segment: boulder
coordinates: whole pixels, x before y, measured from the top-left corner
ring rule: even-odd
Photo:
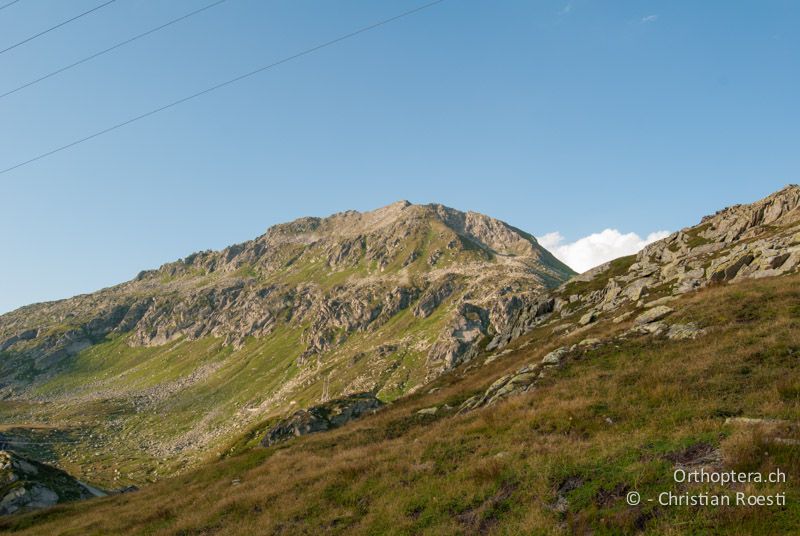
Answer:
[[[637,301],[642,298],[644,293],[652,283],[652,279],[648,277],[643,277],[632,282],[623,290],[622,294],[633,301]]]
[[[685,324],[674,324],[670,326],[666,337],[673,340],[678,340],[693,339],[704,334],[705,330],[700,328],[694,323],[689,323]]]
[[[629,318],[632,314],[632,312],[628,311],[614,318],[612,321],[614,324],[618,324],[623,322]]]
[[[510,396],[526,392],[533,388],[535,382],[540,375],[541,365],[529,364],[524,366],[515,373],[503,376],[491,384],[483,394],[475,395],[464,402],[459,409],[459,414],[480,407],[485,407],[493,405],[499,401]]]
[[[660,298],[644,304],[644,308],[650,308],[666,304],[676,300],[679,297],[675,296],[667,296]]]
[[[89,487],[68,474],[56,468],[22,456],[10,451],[0,451],[0,516],[47,507],[63,502],[84,499],[100,494],[105,496],[104,492],[93,493]]]
[[[635,320],[635,325],[642,325],[651,323],[663,319],[674,311],[672,308],[664,305],[660,305],[650,309],[638,316]]]
[[[367,413],[373,412],[383,406],[382,402],[370,393],[360,393],[330,401],[321,405],[298,411],[289,417],[280,421],[269,430],[261,442],[262,446],[268,447],[295,437],[328,430],[338,427]]]
[[[558,365],[566,354],[570,351],[568,347],[561,347],[545,355],[541,362],[544,365]]]
[[[595,311],[590,311],[582,316],[577,323],[581,326],[585,326],[593,322],[597,319],[597,315]]]

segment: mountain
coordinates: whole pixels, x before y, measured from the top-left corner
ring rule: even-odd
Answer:
[[[274,416],[336,397],[368,391],[386,403],[411,392],[442,373],[474,358],[491,337],[505,329],[509,318],[524,305],[567,280],[574,273],[539,245],[531,235],[487,216],[436,205],[415,205],[402,201],[371,212],[348,211],[325,218],[305,218],[275,226],[256,239],[218,251],[205,251],[139,274],[134,280],[88,295],[24,307],[0,317],[0,416],[15,427],[0,434],[4,440],[18,441],[24,454],[58,465],[83,478],[110,488],[150,481],[181,471],[222,450],[243,431]]]
[[[454,334],[453,326],[476,308],[487,311],[488,325],[479,340],[425,384],[383,403],[369,392],[340,397],[332,375],[329,397],[315,396],[244,431],[215,459],[124,496],[69,503],[50,510],[0,519],[0,531],[28,534],[304,534],[792,534],[800,523],[800,313],[798,307],[800,240],[800,187],[791,186],[753,204],[730,207],[643,249],[639,254],[618,259],[559,284],[522,253],[539,251],[533,240],[520,233],[518,256],[473,234],[451,271],[479,261],[509,280],[528,277],[537,290],[489,291],[463,280],[469,291],[442,301],[423,321],[446,309],[451,315],[425,349],[425,377],[442,366],[436,345]],[[726,482],[681,480],[675,474],[731,473],[764,477],[764,481]],[[160,346],[136,346],[135,358],[121,352],[129,378]],[[336,349],[307,354],[312,338],[293,349],[305,363],[337,359]],[[143,276],[134,285],[159,279],[188,264],[179,262]],[[408,250],[387,263],[382,274],[401,275]],[[163,354],[162,364],[187,358],[180,346]],[[414,319],[427,288],[401,312]],[[330,339],[342,349],[355,342],[360,332]],[[225,359],[249,351],[250,338],[237,350],[231,338]],[[20,420],[34,402],[21,391],[18,399]],[[122,347],[100,345],[108,361],[116,361]],[[79,356],[63,374],[94,364]],[[175,285],[189,276],[178,270],[162,284]],[[130,327],[126,344],[144,344]],[[30,380],[31,393],[54,386]],[[304,235],[318,228],[315,220],[302,223]],[[454,233],[464,238],[466,227],[445,226]],[[168,421],[174,404],[159,406]],[[429,249],[412,261],[425,265]],[[410,323],[396,333],[416,333]],[[125,450],[114,459],[129,464]],[[83,404],[86,411],[98,411],[98,405]],[[438,214],[438,208],[413,209]],[[314,333],[312,317],[304,328]],[[357,366],[352,358],[339,367]],[[350,214],[333,218],[363,218]]]

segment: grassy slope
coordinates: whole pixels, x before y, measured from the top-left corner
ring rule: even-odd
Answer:
[[[509,400],[497,406],[459,416],[440,412],[435,416],[416,416],[417,409],[447,402],[454,406],[503,373],[540,358],[557,344],[546,327],[517,342],[517,350],[467,375],[455,372],[440,379],[436,393],[411,395],[382,412],[333,432],[305,437],[273,449],[250,449],[180,477],[165,480],[134,494],[76,503],[0,521],[0,529],[31,534],[270,534],[349,534],[574,533],[617,534],[641,531],[650,534],[788,534],[800,524],[800,448],[766,441],[765,433],[725,424],[725,416],[769,417],[797,421],[800,414],[800,275],[708,289],[681,299],[673,321],[692,320],[708,328],[710,334],[693,341],[670,342],[641,338],[599,347],[582,360],[570,363],[533,392]],[[645,496],[685,489],[672,481],[672,456],[698,444],[721,449],[726,468],[767,471],[778,466],[788,474],[788,484],[754,486],[753,492],[787,491],[787,507],[735,508],[662,507],[649,503],[635,508],[625,505],[624,494],[634,488]],[[583,483],[566,494],[570,506],[562,515],[551,508],[560,485],[572,476]],[[580,337],[602,336],[629,326],[600,324]]]
[[[267,338],[249,340],[243,349],[235,351],[212,338],[195,341],[179,341],[163,347],[131,349],[121,336],[95,346],[78,355],[68,370],[36,388],[39,394],[67,394],[58,404],[44,403],[0,402],[0,414],[6,423],[21,423],[19,428],[5,431],[4,435],[20,442],[15,448],[35,458],[57,463],[67,471],[103,486],[112,487],[155,480],[161,475],[170,474],[202,458],[209,449],[198,452],[190,448],[175,456],[156,456],[147,447],[153,444],[192,439],[192,431],[200,424],[211,431],[227,425],[236,426],[210,445],[213,453],[248,424],[241,415],[243,408],[250,407],[261,418],[284,412],[289,405],[304,407],[319,400],[322,394],[322,379],[332,372],[330,389],[333,394],[347,387],[360,376],[377,376],[370,369],[387,369],[380,380],[386,387],[380,394],[386,400],[394,399],[424,379],[424,353],[403,351],[385,357],[379,364],[367,358],[353,363],[351,355],[403,336],[432,340],[448,316],[444,307],[427,319],[419,320],[405,310],[376,332],[354,334],[344,346],[326,357],[323,366],[310,382],[299,384],[264,414],[254,410],[299,373],[295,360],[303,348],[300,342],[301,329],[280,328]],[[148,401],[139,407],[134,403],[152,388],[168,386],[172,381],[182,386],[163,399]],[[204,364],[212,371],[193,382],[183,385],[178,383]]]
[[[372,388],[376,379],[380,397],[389,402],[424,382],[426,351],[402,348],[380,359],[368,353],[377,346],[402,339],[431,344],[448,320],[450,310],[446,302],[425,319],[415,318],[407,308],[374,331],[351,333],[343,344],[321,356],[321,367],[306,381],[300,382],[266,407],[256,409],[300,373],[295,361],[305,348],[300,338],[306,326],[283,322],[264,339],[250,339],[239,351],[210,336],[196,341],[181,340],[157,347],[130,347],[125,336],[115,335],[61,364],[59,373],[44,382],[35,383],[33,393],[49,400],[58,395],[57,402],[0,401],[0,419],[10,427],[3,434],[22,454],[56,465],[99,486],[110,488],[146,483],[180,471],[214,453],[254,422],[319,402],[324,378],[331,376],[329,388],[333,395],[360,385]],[[412,279],[428,269],[426,260],[434,250],[443,251],[437,269],[484,258],[482,251],[448,249],[446,244],[457,236],[437,221],[419,229],[383,271],[362,257],[357,264],[331,270],[323,254],[312,247],[303,251],[303,256],[267,277],[263,284],[308,282],[329,290],[350,278],[405,273]],[[208,445],[195,448],[208,433],[228,427]],[[176,444],[182,450],[154,450],[153,446]],[[208,370],[188,383],[184,380],[201,367]],[[419,256],[408,268],[402,265],[414,250]],[[159,391],[170,394],[159,398]]]

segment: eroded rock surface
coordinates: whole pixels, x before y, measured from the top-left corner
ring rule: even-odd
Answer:
[[[325,431],[338,427],[365,414],[373,412],[381,408],[384,404],[371,393],[359,393],[296,412],[292,415],[273,426],[266,434],[261,444],[266,447],[297,437],[313,433]]]

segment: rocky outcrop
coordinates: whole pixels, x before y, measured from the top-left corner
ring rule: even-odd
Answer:
[[[667,306],[661,305],[651,308],[635,318],[634,323],[638,325],[648,324],[663,319],[675,310]]]
[[[541,298],[532,300],[524,306],[506,311],[506,315],[501,322],[497,323],[500,327],[487,346],[487,350],[493,350],[497,348],[501,348],[513,340],[549,319],[552,313],[559,310],[563,303],[561,299],[546,296]]]
[[[658,322],[672,311],[665,304],[676,297],[715,284],[735,283],[740,280],[775,276],[797,271],[800,266],[800,187],[791,185],[751,205],[735,205],[704,218],[698,225],[684,229],[649,245],[636,255],[611,261],[572,278],[554,291],[537,298],[539,303],[553,301],[545,314],[532,313],[530,306],[517,311],[504,328],[495,335],[487,348],[499,348],[545,321],[550,321],[549,311],[574,318],[572,327],[564,326],[565,331],[586,328],[599,319],[610,317],[622,322],[635,312],[635,323],[650,334],[670,327]],[[687,338],[696,336],[697,330],[685,329],[670,332],[672,338]],[[613,315],[614,310],[634,308],[623,315]]]
[[[487,346],[488,350],[499,349],[544,322],[562,323],[554,328],[554,333],[578,333],[592,328],[593,324],[607,318],[618,324],[632,319],[633,327],[616,335],[615,339],[640,336],[659,337],[675,341],[695,339],[708,331],[694,323],[669,323],[665,320],[676,311],[666,304],[674,301],[682,294],[713,284],[734,283],[740,279],[767,277],[796,271],[800,265],[800,186],[790,186],[752,205],[738,205],[704,218],[699,225],[685,229],[648,246],[635,256],[613,260],[573,278],[552,292],[538,297],[536,301],[510,310],[505,327],[497,332]],[[600,339],[589,338],[569,347],[561,347],[545,355],[539,363],[531,363],[512,373],[499,378],[483,393],[466,400],[460,408],[461,412],[492,405],[506,397],[531,391],[550,368],[562,366],[566,360],[603,343]],[[494,361],[501,353],[490,356],[486,361]]]
[[[83,499],[105,494],[80,482],[66,473],[53,467],[21,456],[11,451],[0,451],[0,516],[47,507],[63,502]]]
[[[528,392],[535,388],[537,381],[545,377],[549,370],[563,365],[566,360],[573,354],[578,354],[592,345],[574,345],[570,347],[561,347],[549,353],[539,362],[530,363],[522,367],[514,373],[502,376],[489,386],[484,393],[472,397],[463,402],[458,411],[462,413],[479,408],[491,406],[506,398]]]
[[[324,404],[295,412],[294,414],[271,427],[261,442],[262,446],[268,447],[292,438],[318,432],[326,431],[340,426],[365,414],[377,411],[384,404],[371,393],[359,393],[343,398],[330,401]]]
[[[703,236],[714,241],[729,243],[738,240],[751,238],[760,234],[756,229],[765,226],[790,226],[800,222],[800,213],[797,209],[800,205],[800,188],[796,185],[789,185],[783,189],[753,204],[731,206],[703,219],[702,224],[710,224],[708,228],[703,230]]]
[[[450,369],[474,357],[481,349],[479,343],[488,335],[489,319],[489,313],[484,309],[471,303],[466,302],[461,304],[449,325],[430,350],[428,357],[429,366],[433,371],[437,371]]]
[[[455,278],[450,277],[445,279],[442,283],[437,283],[426,291],[419,300],[413,309],[413,314],[417,317],[426,318],[432,314],[434,310],[450,296],[456,289],[456,285]]]

